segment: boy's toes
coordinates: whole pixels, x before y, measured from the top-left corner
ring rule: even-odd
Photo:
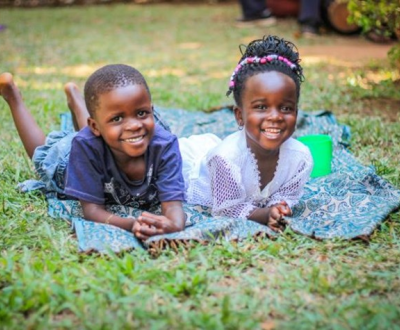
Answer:
[[[78,91],[78,88],[76,84],[72,82],[67,82],[64,86],[64,90],[67,95],[71,95],[72,94],[76,91]]]
[[[7,101],[15,96],[18,90],[15,85],[13,79],[13,77],[11,73],[6,72],[1,74],[0,75],[0,96],[1,96]]]
[[[0,75],[0,95],[2,90],[5,86],[8,86],[12,84],[13,82],[13,77],[11,73],[5,72],[1,74]]]

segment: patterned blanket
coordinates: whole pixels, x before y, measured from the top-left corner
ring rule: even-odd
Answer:
[[[332,113],[325,111],[306,113],[299,111],[297,127],[294,137],[310,134],[330,134],[333,140],[334,148],[331,175],[312,179],[305,185],[305,192],[299,203],[293,209],[293,216],[287,219],[290,227],[294,232],[319,239],[340,238],[348,239],[367,236],[394,210],[400,206],[400,190],[390,184],[376,174],[373,167],[361,165],[346,149],[350,138],[350,131],[348,127],[338,124]],[[271,237],[278,235],[266,226],[244,219],[236,219],[224,217],[212,217],[209,208],[184,204],[184,209],[188,216],[185,229],[181,232],[153,237],[144,242],[139,241],[130,233],[110,225],[96,223],[84,220],[79,202],[68,200],[58,200],[54,194],[47,193],[49,215],[57,219],[61,218],[70,222],[76,232],[80,251],[88,252],[93,251],[104,252],[108,250],[118,252],[135,248],[159,249],[166,245],[174,247],[180,244],[189,244],[194,241],[207,242],[218,239],[239,240],[248,237],[266,236]],[[238,129],[231,109],[224,109],[210,113],[200,112],[191,112],[179,109],[156,108],[163,120],[178,137],[211,132],[222,138]],[[122,216],[137,215],[142,211],[114,204],[109,210]],[[63,114],[61,125],[63,130],[72,128],[71,119],[68,114]],[[31,181],[21,185],[22,190],[28,190],[41,184],[37,182]],[[148,210],[155,213],[160,213],[160,208]]]

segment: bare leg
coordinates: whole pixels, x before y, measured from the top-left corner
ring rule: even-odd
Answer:
[[[73,82],[69,82],[64,86],[64,90],[67,98],[67,103],[72,115],[73,122],[75,130],[79,130],[86,126],[87,126],[87,120],[89,117],[89,113],[86,107],[85,101],[76,84],[72,83]]]
[[[0,94],[9,105],[13,118],[16,127],[24,147],[29,157],[32,158],[35,149],[39,146],[44,145],[45,141],[45,135],[25,105],[22,98],[20,91],[14,82],[11,74],[6,72],[0,75]]]

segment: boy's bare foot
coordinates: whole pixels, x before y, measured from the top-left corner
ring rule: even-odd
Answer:
[[[80,92],[78,87],[75,83],[71,82],[69,82],[64,85],[64,89],[67,99],[67,103],[70,110],[74,112],[77,111],[81,111],[82,107],[86,112],[86,106],[83,97]]]
[[[29,157],[32,158],[34,152],[37,147],[45,143],[45,135],[25,105],[22,98],[20,91],[14,82],[13,77],[10,73],[7,72],[0,74],[0,94],[8,104],[17,130],[26,151]]]
[[[11,103],[15,104],[17,101],[21,100],[21,96],[20,92],[18,88],[14,83],[12,74],[5,72],[0,75],[0,95],[4,98],[7,103],[11,105]]]
[[[82,95],[79,90],[78,86],[74,82],[69,82],[64,85],[64,91],[66,95],[67,99],[67,104],[71,112],[73,118],[74,126],[76,130],[80,130],[87,125],[87,120],[89,116],[84,99]]]

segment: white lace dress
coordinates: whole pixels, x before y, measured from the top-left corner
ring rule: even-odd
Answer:
[[[261,191],[260,186],[260,175],[255,157],[246,144],[245,131],[239,131],[228,136],[222,141],[213,134],[200,135],[179,139],[180,148],[182,155],[184,176],[187,194],[187,202],[191,204],[198,204],[211,207],[213,215],[218,215],[236,218],[246,218],[252,213],[254,209],[274,205],[284,200],[291,207],[297,203],[302,194],[303,187],[310,177],[313,165],[312,158],[308,148],[298,141],[290,137],[281,147],[277,167],[272,181]]]

